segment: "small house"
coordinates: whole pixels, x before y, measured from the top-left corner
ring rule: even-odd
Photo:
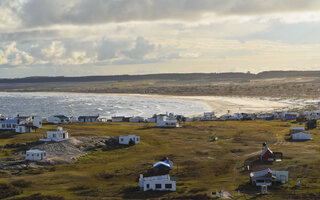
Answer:
[[[146,122],[145,121],[145,119],[144,118],[139,116],[136,116],[131,118],[130,117],[129,122],[134,123]]]
[[[287,112],[287,114],[286,112],[284,116],[286,120],[293,120],[297,118],[298,116],[299,118],[299,113],[295,112]]]
[[[216,119],[215,112],[204,112],[203,117],[200,119],[203,121],[212,121]]]
[[[43,138],[39,140],[42,141],[53,141],[57,142],[67,140],[69,140],[73,138],[69,138],[68,132],[62,129],[64,128],[60,127],[57,127],[57,130],[47,131],[47,135],[46,138]]]
[[[260,186],[271,186],[273,182],[279,182],[283,184],[287,182],[288,182],[288,171],[272,171],[271,169],[267,168],[267,169],[255,172],[251,172],[250,175],[250,180],[253,185]]]
[[[145,177],[141,174],[140,173],[139,184],[139,185],[142,191],[146,191],[150,190],[157,191],[176,191],[176,181],[172,180],[170,177],[170,175],[163,175],[157,176]]]
[[[290,134],[297,132],[303,132],[305,129],[305,127],[291,127],[290,132]]]
[[[140,142],[140,137],[135,135],[129,135],[127,136],[119,136],[119,144],[129,145],[133,145],[141,143]]]
[[[112,117],[112,122],[124,122],[125,118],[124,116],[116,116]]]
[[[26,160],[30,161],[34,161],[43,160],[47,158],[47,154],[46,151],[42,150],[34,149],[32,150],[30,150],[26,151]]]
[[[69,117],[67,117],[63,115],[53,115],[55,116],[50,116],[47,120],[48,123],[57,124],[66,124],[70,122],[70,121]]]
[[[177,120],[173,114],[173,113],[168,114],[170,115],[167,114],[163,114],[157,115],[157,127],[167,127],[171,128],[182,127],[183,123],[181,121]]]
[[[266,144],[267,143],[263,143],[262,152],[260,155],[260,160],[265,161],[281,161],[283,156],[282,152],[274,152],[269,149]],[[278,157],[279,156],[281,157]]]
[[[311,134],[307,132],[299,131],[301,132],[295,132],[291,134],[292,141],[293,140],[311,140]]]
[[[18,133],[31,133],[32,131],[32,126],[30,125],[23,124],[21,125],[17,125],[15,129],[15,132]]]
[[[78,119],[79,122],[98,122],[99,120],[99,115],[95,116],[79,116]]]
[[[18,124],[19,124],[19,120],[17,119],[8,119],[0,121],[0,130],[15,130]]]

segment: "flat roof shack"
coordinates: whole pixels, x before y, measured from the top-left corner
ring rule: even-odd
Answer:
[[[140,142],[140,137],[135,135],[129,135],[127,136],[119,136],[119,144],[128,145],[132,145],[139,144]]]
[[[98,122],[99,120],[99,115],[95,115],[97,116],[79,116],[78,119],[79,122]]]
[[[288,181],[288,171],[272,171],[271,169],[267,168],[267,169],[255,172],[251,172],[250,175],[250,180],[253,185],[260,186],[271,186],[273,182],[279,182],[283,184],[287,183]]]
[[[305,130],[305,127],[291,127],[290,132],[290,134],[297,132],[301,132]]]
[[[26,160],[30,161],[34,161],[43,160],[47,159],[47,155],[46,151],[42,150],[34,149],[32,150],[30,150],[26,151]]]
[[[171,179],[170,175],[163,175],[147,177],[144,177],[143,174],[140,174],[139,183],[139,185],[142,191],[146,191],[150,190],[157,191],[176,191],[176,181],[175,181],[172,179]]]
[[[47,136],[45,138],[41,138],[40,141],[45,141],[43,142],[52,141],[58,142],[66,140],[71,140],[74,138],[69,138],[68,132],[62,129],[64,128],[60,127],[57,127],[57,130],[47,131]]]
[[[296,132],[291,134],[291,139],[294,140],[311,140],[312,138],[311,139],[311,135],[310,133],[301,131],[302,132]]]

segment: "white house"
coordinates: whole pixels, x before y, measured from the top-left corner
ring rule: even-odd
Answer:
[[[292,141],[293,140],[311,140],[311,135],[310,133],[301,131],[302,132],[295,132],[291,134]]]
[[[130,122],[134,123],[145,122],[145,119],[144,118],[139,116],[136,116],[131,118],[130,117],[129,122]]]
[[[46,151],[42,150],[34,149],[35,150],[30,150],[26,151],[26,160],[33,161],[43,160],[47,158],[47,155]]]
[[[28,133],[32,132],[32,127],[28,125],[17,125],[15,129],[15,132],[18,133]]]
[[[0,130],[15,130],[17,126],[20,122],[18,119],[8,119],[0,121]]]
[[[148,177],[143,177],[142,173],[141,175],[140,173],[139,184],[141,190],[146,191],[150,190],[159,191],[176,191],[176,181],[172,180],[169,175],[154,176]]]
[[[164,114],[157,115],[157,127],[182,127],[182,122],[178,121],[174,116],[173,113],[168,114],[170,115]]]
[[[200,119],[203,121],[211,121],[216,119],[215,112],[204,112],[204,114],[202,118]]]
[[[283,184],[287,182],[288,182],[288,171],[272,171],[271,169],[267,168],[267,169],[255,172],[251,172],[250,175],[250,179],[253,185],[260,186],[271,186],[272,184],[272,182],[280,182]]]
[[[59,124],[66,124],[70,122],[70,119],[67,117],[63,115],[56,115],[48,117],[47,121],[48,123]]]
[[[305,127],[291,127],[290,132],[291,134],[297,132],[303,132],[305,129]]]
[[[140,137],[135,135],[130,135],[126,136],[119,136],[119,144],[123,144],[127,145],[132,144],[139,144],[140,142]]]
[[[66,140],[70,140],[73,138],[69,138],[68,132],[62,129],[64,128],[60,127],[57,127],[57,130],[51,131],[47,131],[47,135],[46,138],[41,138],[40,141],[53,141],[57,142]]]

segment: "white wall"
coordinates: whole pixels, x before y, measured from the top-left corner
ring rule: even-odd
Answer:
[[[119,144],[123,144],[128,145],[131,139],[136,143],[134,144],[139,144],[140,142],[140,137],[135,135],[130,135],[126,136],[119,136]]]
[[[47,155],[45,151],[37,151],[35,152],[31,151],[27,151],[26,154],[26,160],[33,161],[39,160],[43,160],[47,158]]]
[[[311,138],[311,134],[303,133],[304,132],[300,132],[292,134],[292,139],[295,140],[310,140]]]

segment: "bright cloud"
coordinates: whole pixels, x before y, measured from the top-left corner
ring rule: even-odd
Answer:
[[[320,45],[320,2],[312,0],[271,0],[265,1],[255,0],[121,0],[18,0],[0,0],[0,67],[2,71],[0,77],[13,77],[37,75],[72,75],[70,76],[113,74],[131,74],[177,72],[183,73],[197,72],[250,71],[254,72],[277,69],[318,69]]]

